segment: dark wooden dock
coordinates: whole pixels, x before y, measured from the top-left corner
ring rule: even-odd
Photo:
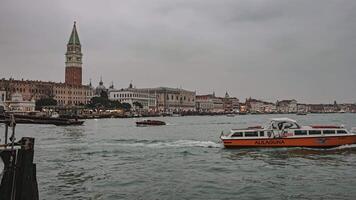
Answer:
[[[4,170],[0,169],[0,200],[38,200],[39,198],[38,188],[36,176],[36,164],[33,163],[34,155],[34,138],[26,137],[21,138],[19,141],[15,142],[15,128],[16,124],[13,122],[9,122],[11,123],[5,125],[5,139],[4,144],[0,144],[0,157],[4,164]],[[11,135],[9,135],[9,128],[12,128]]]

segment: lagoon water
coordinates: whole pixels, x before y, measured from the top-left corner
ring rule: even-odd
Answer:
[[[232,117],[220,116],[201,116],[156,118],[169,123],[165,126],[155,127],[135,127],[135,119],[109,119],[87,120],[83,126],[59,127],[48,125],[17,125],[17,138],[27,136],[36,137],[35,152],[35,161],[37,165],[37,177],[39,185],[40,199],[179,199],[356,199],[356,146],[348,146],[325,150],[299,148],[263,149],[224,149],[219,140],[220,131],[228,131],[232,128],[241,128],[266,122],[270,117],[288,117],[296,119],[300,124],[344,124],[347,128],[356,127],[356,114],[310,114],[305,116],[287,115],[249,115]]]

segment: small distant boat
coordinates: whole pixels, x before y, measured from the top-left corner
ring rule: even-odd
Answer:
[[[166,123],[162,121],[156,120],[142,120],[144,121],[140,121],[136,122],[136,125],[139,126],[155,126],[166,125]]]
[[[231,113],[225,115],[228,117],[235,117],[235,114]]]
[[[307,113],[305,112],[297,112],[296,115],[307,115]]]
[[[330,148],[345,145],[356,144],[356,132],[346,130],[343,126],[327,125],[321,125],[301,126],[294,120],[286,118],[274,118],[269,123],[262,127],[262,126],[249,127],[245,129],[232,129],[229,134],[225,135],[222,133],[220,137],[225,147],[225,148],[262,147],[299,147],[322,148]]]

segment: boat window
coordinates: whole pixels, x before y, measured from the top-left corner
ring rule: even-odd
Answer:
[[[319,130],[310,130],[309,133],[309,135],[320,135],[321,133],[321,131]]]
[[[335,130],[323,130],[323,134],[335,134]]]
[[[346,134],[348,133],[344,130],[337,130],[337,134]]]
[[[236,132],[230,137],[242,137],[243,135],[243,133],[241,132]]]
[[[295,130],[294,135],[307,135],[307,130]]]
[[[252,131],[254,132],[245,132],[245,137],[258,137],[258,132],[256,131]]]
[[[297,124],[293,123],[286,122],[285,124],[284,122],[284,127],[282,128],[287,129],[295,129],[300,128]]]
[[[263,137],[265,135],[264,132],[265,131],[260,131],[260,137]]]

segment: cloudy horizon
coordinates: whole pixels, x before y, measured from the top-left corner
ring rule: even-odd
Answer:
[[[270,101],[281,99],[293,99],[308,103],[356,102],[356,56],[353,55],[356,50],[356,12],[356,1],[346,0],[335,1],[331,0],[300,1],[294,0],[251,0],[247,1],[231,0],[185,0],[119,1],[112,0],[104,1],[50,1],[40,0],[35,2],[4,0],[0,8],[0,52],[1,78],[8,78],[53,81],[64,82],[64,66],[66,46],[75,20],[83,50],[83,83],[89,83],[89,78],[96,87],[101,75],[107,87],[113,81],[116,88],[127,87],[132,80],[136,87],[179,87],[195,91],[199,94],[215,93],[221,97],[227,92],[243,101],[249,97]]]

